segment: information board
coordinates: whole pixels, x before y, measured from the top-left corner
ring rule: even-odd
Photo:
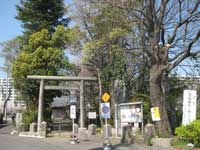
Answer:
[[[141,107],[140,105],[121,105],[120,108],[120,116],[121,122],[127,123],[131,122],[130,123],[142,122],[143,118]]]

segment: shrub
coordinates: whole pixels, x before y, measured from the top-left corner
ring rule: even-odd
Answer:
[[[178,138],[194,144],[197,148],[198,147],[200,146],[200,120],[196,120],[191,123],[185,126],[181,126],[177,128],[176,127],[175,133],[178,137]]]
[[[22,123],[24,123],[24,126],[25,130],[29,130],[29,126],[32,122],[36,122],[37,120],[37,111],[35,110],[31,110],[33,111],[24,111],[22,114]]]

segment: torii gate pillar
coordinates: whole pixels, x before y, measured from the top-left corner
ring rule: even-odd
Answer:
[[[85,113],[85,109],[84,105],[85,107],[84,102],[84,82],[82,79],[80,82],[80,128],[84,128],[85,126],[85,121],[84,117]]]
[[[44,81],[45,80],[41,79],[40,82],[39,96],[38,111],[38,118],[37,131],[41,131],[41,124],[43,120],[43,108],[44,110],[43,106],[44,102],[43,102],[44,88]]]

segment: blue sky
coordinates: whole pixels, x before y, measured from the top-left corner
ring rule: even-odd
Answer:
[[[14,38],[16,36],[21,34],[22,29],[19,21],[15,19],[16,13],[17,15],[15,5],[19,3],[19,0],[3,0],[2,2],[1,0],[0,11],[0,18],[1,22],[0,35],[0,42],[1,42]]]
[[[15,17],[17,14],[16,8],[16,4],[19,4],[20,0],[2,0],[0,3],[0,21],[1,19],[0,28],[0,43],[11,39],[14,38],[19,35],[22,34],[22,30],[20,21],[16,20]],[[0,77],[6,77],[6,74],[0,70]],[[0,59],[0,67],[2,67],[4,63],[3,59],[1,57]],[[66,4],[71,4],[72,2],[72,0],[64,0]],[[1,51],[1,46],[0,48],[0,53]],[[179,72],[181,72],[180,70]]]
[[[0,43],[11,39],[22,33],[22,29],[21,26],[20,21],[16,20],[15,17],[17,13],[16,14],[16,10],[15,5],[19,3],[21,1],[19,0],[4,0],[0,2],[1,3],[0,8],[0,21],[1,19],[0,28]],[[0,77],[6,77],[6,74],[1,71],[3,70],[0,70]],[[2,58],[0,58],[0,67],[2,67],[4,63]],[[0,51],[1,53],[1,48]]]

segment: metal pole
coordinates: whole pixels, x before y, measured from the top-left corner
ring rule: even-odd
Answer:
[[[142,102],[141,107],[142,119],[142,130],[141,128],[142,132],[142,136],[144,132],[144,128],[143,117],[143,104]]]
[[[84,117],[85,113],[84,100],[84,82],[85,81],[81,80],[80,85],[80,128],[84,128],[85,126],[85,122]]]
[[[41,129],[41,123],[43,120],[43,97],[44,91],[43,93],[44,89],[43,90],[44,86],[44,81],[43,78],[40,82],[39,97],[38,112],[38,118],[37,131],[40,131]]]
[[[107,124],[108,126],[107,122],[107,118],[105,119],[106,131],[106,138],[108,138],[108,129]]]
[[[118,106],[119,105],[115,104],[115,132],[117,138],[118,136]]]
[[[59,137],[61,133],[61,124],[59,122]]]
[[[75,136],[75,134],[74,123],[74,119],[72,119],[73,123],[72,131],[73,129],[72,133],[73,131],[72,135],[73,133],[73,140]]]

